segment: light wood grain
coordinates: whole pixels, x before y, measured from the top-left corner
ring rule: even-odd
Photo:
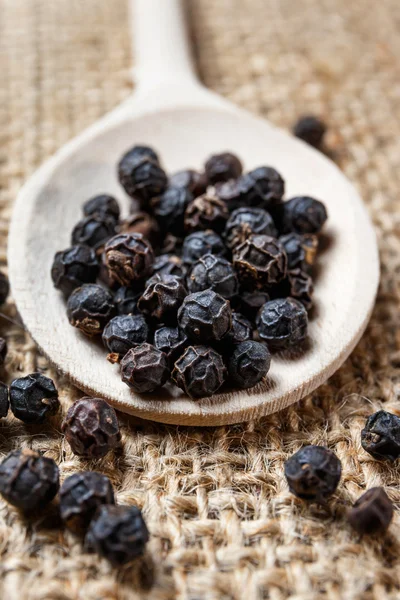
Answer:
[[[180,28],[181,18],[178,0],[138,0],[135,22],[142,27],[139,73],[141,77],[137,93],[126,102],[64,147],[34,174],[21,191],[16,202],[9,236],[9,268],[13,294],[24,323],[45,354],[85,392],[108,399],[117,409],[152,420],[189,425],[214,425],[244,421],[282,409],[315,389],[337,370],[355,346],[367,325],[373,306],[379,278],[378,255],[374,231],[362,201],[354,188],[332,162],[316,151],[267,123],[235,107],[202,87],[194,77],[187,54],[185,38]],[[216,395],[209,399],[194,401],[180,394],[164,393],[149,397],[135,395],[119,380],[118,367],[107,364],[104,349],[84,337],[69,325],[65,312],[65,303],[51,283],[50,269],[55,251],[69,246],[71,229],[79,217],[82,204],[89,196],[103,192],[116,194],[126,212],[128,201],[117,181],[115,165],[120,155],[136,142],[152,145],[160,152],[167,170],[172,171],[187,167],[200,168],[208,154],[229,149],[237,153],[243,160],[247,169],[266,164],[277,168],[286,180],[288,197],[295,194],[308,194],[324,200],[330,215],[325,232],[326,248],[321,255],[315,293],[316,311],[310,325],[310,344],[306,352],[298,357],[274,356],[268,382],[251,390]],[[148,10],[163,10],[164,28],[158,25],[159,50],[163,56],[161,76],[157,79],[157,50],[143,46],[147,37],[143,28],[151,26]],[[172,57],[180,68],[166,76]],[[177,43],[166,33],[175,30]],[[146,65],[150,76],[146,81]]]

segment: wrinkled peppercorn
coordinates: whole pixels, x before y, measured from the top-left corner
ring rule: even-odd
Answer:
[[[106,218],[95,216],[88,216],[80,220],[73,229],[71,240],[72,245],[85,245],[93,248],[96,250],[100,249],[111,237],[115,235],[115,231],[116,227],[115,222],[112,218],[106,217]]]
[[[320,119],[311,115],[309,116],[304,116],[299,119],[294,126],[293,131],[294,135],[315,148],[319,148],[322,146],[323,140],[326,130],[326,124]]]
[[[184,279],[186,276],[187,270],[183,263],[182,259],[179,256],[171,254],[164,254],[157,257],[154,262],[153,267],[154,274],[163,275],[171,275],[178,278]]]
[[[148,531],[140,510],[134,506],[125,506],[103,505],[98,510],[95,516],[91,522],[85,540],[85,545],[88,550],[96,552],[105,558],[114,566],[120,566],[143,554],[149,538]]]
[[[56,414],[60,407],[58,396],[58,392],[52,380],[39,373],[32,373],[32,374],[19,378],[13,380],[10,386],[10,403],[11,409],[15,417],[28,424],[39,424],[44,422],[47,417]]]
[[[96,284],[85,284],[74,290],[70,296],[67,303],[67,313],[70,323],[89,336],[101,334],[105,326],[114,315],[115,311],[115,307],[112,294],[107,290],[101,286]]]
[[[274,288],[270,292],[272,298],[285,298],[289,296],[301,302],[307,310],[310,310],[313,304],[313,300],[312,298],[314,289],[312,279],[309,275],[300,269],[294,269],[287,272],[287,278]]]
[[[157,222],[152,216],[145,212],[134,212],[121,222],[120,232],[129,234],[136,233],[143,235],[151,244],[155,246],[159,240],[159,236],[160,234]]]
[[[288,270],[301,269],[304,271],[308,271],[314,264],[318,246],[318,238],[314,235],[303,235],[296,233],[290,233],[280,237],[279,240],[284,247],[287,255],[288,263]]]
[[[118,177],[121,184],[129,196],[138,199],[143,207],[147,207],[150,199],[163,193],[167,185],[167,177],[160,165],[156,154],[151,148],[143,146],[135,146],[122,156],[118,164]]]
[[[211,230],[195,232],[185,238],[182,249],[182,258],[185,264],[192,264],[204,255],[209,253],[218,256],[222,256],[226,254],[226,249],[220,236]]]
[[[90,471],[74,473],[66,479],[61,486],[59,495],[60,499],[60,514],[61,518],[71,530],[78,532],[86,530],[97,509],[102,505],[110,505],[114,504],[114,493],[110,480],[105,476],[99,473]]]
[[[102,194],[94,197],[85,202],[83,206],[83,212],[85,216],[94,216],[103,219],[108,218],[112,219],[117,223],[120,216],[120,209],[118,203],[114,197],[106,194]]]
[[[255,320],[260,309],[264,304],[270,300],[269,294],[263,291],[255,290],[257,291],[247,291],[245,290],[240,292],[240,311],[248,318],[253,321]]]
[[[176,362],[172,374],[172,378],[176,385],[192,398],[196,399],[208,396],[212,396],[222,385],[224,381],[226,372],[226,368],[221,356],[211,348],[204,346],[189,346],[184,353]]]
[[[251,323],[242,315],[236,312],[232,312],[232,328],[222,339],[217,349],[223,354],[232,352],[233,346],[245,341],[253,339],[253,329]]]
[[[235,270],[230,262],[223,258],[210,254],[204,254],[193,266],[187,279],[187,286],[190,293],[200,292],[207,289],[211,289],[225,298],[231,299],[238,294],[238,282]]]
[[[8,387],[5,383],[1,382],[0,383],[0,418],[3,418],[7,416],[9,408],[9,392]]]
[[[205,194],[198,197],[188,204],[185,212],[184,223],[186,232],[190,233],[199,230],[206,230],[210,229],[221,234],[224,230],[229,216],[229,212],[226,203],[217,197],[209,194]]]
[[[95,251],[88,246],[81,245],[77,245],[63,251],[57,252],[55,255],[51,271],[51,276],[55,287],[63,292],[63,294],[67,297],[71,294],[73,290],[85,283],[94,283],[99,273],[99,266]]]
[[[176,321],[177,312],[187,294],[181,278],[174,277],[173,275],[164,275],[156,274],[147,281],[147,285],[143,293],[138,302],[138,306],[139,310],[155,321],[164,323]]]
[[[102,337],[104,345],[109,352],[118,356],[125,355],[132,347],[146,342],[149,336],[149,328],[143,316],[139,314],[134,315],[119,315],[111,319],[104,329]]]
[[[295,197],[288,201],[282,205],[283,211],[282,222],[283,230],[288,233],[293,231],[302,234],[311,234],[319,232],[327,219],[327,212],[323,203],[313,198],[304,196],[305,197]]]
[[[266,342],[270,348],[282,349],[296,346],[302,343],[307,336],[308,330],[308,319],[305,307],[298,301],[292,298],[278,299],[268,301],[261,309],[257,319],[258,330],[260,338]]]
[[[363,449],[375,458],[379,460],[384,460],[395,461],[400,455],[400,416],[381,410],[368,417],[364,428],[361,433],[361,441]]]
[[[225,152],[220,154],[211,156],[205,164],[205,171],[208,181],[212,184],[238,178],[241,174],[243,169],[241,162],[237,156],[229,152]]]
[[[375,534],[384,533],[388,528],[393,517],[394,510],[393,505],[383,488],[379,487],[373,487],[367,491],[359,498],[348,512],[347,517],[352,528],[356,530],[359,534]]]
[[[286,461],[285,466],[285,475],[291,492],[301,499],[322,502],[332,494],[336,489],[340,480],[341,474],[341,465],[340,461],[332,451],[325,447],[321,446],[310,445],[301,449]]]
[[[140,311],[137,306],[137,303],[142,293],[130,287],[122,286],[116,292],[114,296],[114,301],[117,313],[121,315],[136,314]]]
[[[166,354],[162,352],[150,344],[145,343],[129,350],[121,361],[121,380],[138,393],[149,393],[154,391],[163,386],[170,377],[170,373]]]
[[[152,211],[159,224],[160,228],[163,232],[169,232],[177,236],[184,236],[184,221],[185,211],[188,205],[192,202],[193,198],[192,194],[185,188],[170,187],[161,195],[153,199],[152,204]]]
[[[187,296],[178,312],[178,323],[181,328],[189,338],[196,342],[203,343],[207,342],[220,341],[227,332],[230,331],[232,324],[232,314],[229,302],[220,295],[209,289],[203,291],[191,294]]]
[[[4,365],[8,350],[7,342],[6,341],[4,338],[0,337],[0,367]]]
[[[140,234],[119,234],[110,239],[106,245],[104,251],[104,260],[111,276],[121,284],[127,286],[151,275],[154,261],[154,253],[149,241]]]
[[[59,470],[54,460],[42,456],[38,453],[28,449],[11,451],[0,464],[0,493],[8,503],[27,513],[31,513],[38,509],[44,508],[55,496],[59,488]]]
[[[277,232],[272,218],[268,212],[261,208],[243,207],[233,211],[226,224],[224,239],[228,248],[232,249],[244,242],[252,235],[259,234],[264,234],[273,237],[277,237]]]
[[[235,248],[233,252],[233,264],[237,272],[240,283],[245,287],[262,289],[280,281],[286,276],[287,262],[286,254],[283,247],[277,239],[266,235],[255,235],[249,237],[247,240]]]
[[[64,420],[63,420],[61,428],[74,454],[89,458],[99,458],[104,456],[110,451],[118,445],[121,438],[117,417],[114,409],[104,400],[99,398],[83,397],[72,405],[68,410]]]
[[[171,187],[185,188],[187,190],[192,194],[194,198],[203,194],[206,192],[208,181],[205,173],[200,173],[193,170],[190,169],[177,172],[170,177],[169,183]]]
[[[284,192],[284,181],[279,173],[271,167],[265,166],[261,166],[249,172],[248,175],[254,182],[253,186],[249,191],[247,195],[248,203],[250,206],[263,208],[268,210],[272,206],[281,202]]]
[[[8,277],[1,271],[0,272],[0,305],[5,303],[6,300],[8,296],[10,289]]]
[[[232,382],[240,388],[249,388],[254,386],[262,380],[267,374],[269,370],[271,361],[271,356],[267,348],[264,344],[251,340],[240,342],[236,347],[229,360],[228,368],[229,376]]]
[[[160,351],[166,354],[169,366],[172,366],[175,359],[181,355],[189,344],[189,341],[184,332],[177,327],[169,327],[165,326],[156,330],[154,336],[154,346]]]

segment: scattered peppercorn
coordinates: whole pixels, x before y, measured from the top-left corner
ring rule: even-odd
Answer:
[[[0,272],[0,305],[4,304],[9,294],[10,289],[8,277],[1,271]]]
[[[58,396],[58,392],[52,380],[40,373],[32,373],[32,374],[19,378],[13,380],[10,386],[10,402],[11,410],[15,417],[28,424],[39,424],[44,422],[47,417],[56,414],[60,407]]]
[[[176,362],[172,374],[172,378],[176,385],[192,398],[196,399],[208,396],[212,396],[222,385],[225,379],[226,369],[222,357],[215,351],[211,348],[204,346],[189,346],[184,353]]]
[[[177,312],[187,294],[181,278],[174,277],[173,275],[164,275],[156,274],[148,280],[147,285],[143,293],[138,302],[138,306],[139,310],[155,321],[165,323],[171,322],[176,322]]]
[[[126,219],[121,222],[120,232],[129,234],[136,233],[143,235],[152,245],[156,246],[159,240],[160,233],[159,231],[159,227],[156,220],[152,216],[145,212],[132,212]]]
[[[132,347],[146,342],[149,336],[149,329],[144,317],[140,314],[134,315],[119,315],[110,320],[104,329],[102,337],[104,345],[109,352],[118,356],[125,355]]]
[[[63,251],[57,252],[55,255],[51,271],[51,276],[55,287],[63,292],[63,294],[67,297],[71,294],[73,290],[85,283],[94,283],[99,273],[99,266],[95,251],[88,246],[82,245],[77,245]]]
[[[252,235],[245,241],[234,248],[233,255],[233,264],[237,272],[240,283],[245,287],[252,289],[256,288],[263,289],[273,284],[278,283],[286,276],[287,264],[287,259],[285,251],[283,247],[277,239],[266,235]]]
[[[105,476],[99,473],[90,471],[75,473],[67,478],[61,486],[59,495],[60,499],[60,514],[61,518],[71,530],[78,532],[86,530],[97,509],[102,505],[111,505],[115,503],[113,489],[110,480]]]
[[[260,338],[266,342],[270,348],[282,349],[297,346],[303,342],[307,336],[308,326],[307,312],[304,306],[298,301],[292,298],[269,300],[261,309],[257,319],[258,330]]]
[[[123,315],[131,314],[135,314],[139,312],[137,305],[139,299],[142,293],[130,287],[124,286],[120,286],[117,290],[114,296],[114,303],[118,314]]]
[[[0,383],[0,418],[4,418],[7,416],[9,408],[9,391],[8,387],[5,383],[1,382]]]
[[[111,237],[115,235],[116,224],[114,219],[108,217],[88,216],[80,220],[73,229],[71,240],[72,245],[86,245],[98,250],[104,246],[104,245]]]
[[[302,234],[311,234],[319,232],[327,219],[327,212],[323,203],[311,197],[302,196],[293,198],[282,205],[283,211],[282,224],[285,232],[296,232]]]
[[[210,229],[221,234],[224,230],[229,216],[229,212],[226,203],[217,197],[208,193],[198,197],[188,204],[185,212],[184,223],[186,232],[190,233],[199,230],[206,230]]]
[[[229,360],[228,368],[229,376],[232,382],[240,388],[249,388],[254,386],[266,376],[269,370],[271,361],[271,356],[267,348],[264,344],[251,340],[238,343],[234,351]]]
[[[226,224],[224,236],[225,242],[228,248],[233,249],[240,244],[244,243],[251,235],[262,234],[274,237],[277,237],[277,231],[272,218],[268,212],[260,208],[246,207],[242,207],[233,211]]]
[[[286,461],[285,466],[285,474],[289,487],[290,492],[302,499],[311,501],[324,502],[336,489],[340,480],[341,474],[341,465],[340,461],[334,453],[326,447],[313,445],[309,445],[301,449]]]
[[[44,508],[55,496],[59,488],[59,472],[56,463],[50,458],[44,457],[31,449],[11,451],[0,464],[0,493],[7,502],[26,513],[31,513],[38,509]]]
[[[164,326],[154,332],[154,345],[156,349],[166,354],[169,366],[172,366],[175,359],[181,355],[189,344],[189,340],[182,330],[177,327],[172,327]]]
[[[226,253],[226,249],[220,236],[211,230],[207,230],[205,231],[199,231],[191,234],[185,238],[182,249],[182,256],[183,262],[190,265],[195,262],[205,254],[211,253],[217,256],[224,256]]]
[[[294,135],[315,148],[321,148],[323,143],[323,139],[326,132],[326,125],[322,120],[314,116],[309,115],[299,118],[294,126],[293,131]]]
[[[126,286],[150,276],[152,273],[154,258],[154,253],[149,241],[140,234],[119,234],[108,241],[104,250],[104,260],[111,276],[121,284]]]
[[[153,265],[153,270],[154,274],[163,275],[171,275],[178,278],[185,279],[187,271],[186,267],[184,265],[182,260],[179,256],[171,254],[164,254],[157,257],[156,258]]]
[[[62,423],[61,428],[74,454],[89,458],[99,458],[104,456],[118,445],[121,438],[117,417],[114,409],[104,400],[99,398],[83,397],[72,405],[68,410],[65,418]]]
[[[74,290],[70,296],[67,303],[67,313],[70,323],[87,335],[91,336],[101,334],[105,326],[114,315],[115,311],[115,307],[112,294],[102,286],[95,284],[85,284]]]
[[[146,343],[135,347],[128,351],[121,361],[121,380],[138,393],[150,393],[163,386],[169,378],[170,374],[167,357],[165,353],[159,350],[151,344]]]
[[[361,441],[363,449],[375,458],[379,460],[384,460],[395,461],[400,455],[400,416],[381,410],[368,417],[364,428],[361,433]]]
[[[229,302],[219,294],[210,289],[191,294],[187,296],[178,312],[178,323],[180,327],[191,340],[201,343],[220,341],[227,332],[230,331],[232,324],[232,314]]]
[[[105,194],[94,196],[83,204],[83,212],[85,216],[94,216],[104,220],[106,218],[113,219],[117,224],[120,216],[120,209],[117,200],[112,196]]]
[[[122,157],[118,165],[118,175],[120,183],[128,195],[139,200],[143,208],[147,208],[150,199],[163,193],[167,185],[167,177],[164,171],[160,166],[157,154],[150,147],[140,146],[135,146]]]
[[[101,556],[105,558],[114,566],[120,566],[143,554],[149,538],[148,531],[140,510],[134,506],[125,506],[103,505],[98,510],[91,522],[85,540],[85,545],[88,550],[97,552]]]
[[[348,512],[347,517],[352,528],[356,530],[359,534],[375,534],[384,533],[388,528],[393,517],[393,505],[383,488],[379,487],[373,487],[367,491],[359,498]]]
[[[212,184],[238,178],[241,174],[243,169],[241,162],[237,156],[229,152],[225,152],[220,154],[211,156],[205,164],[205,171],[208,181]]]
[[[208,181],[205,173],[200,173],[196,171],[190,169],[188,170],[184,170],[177,172],[170,177],[169,183],[171,187],[185,188],[187,190],[192,194],[194,198],[201,195],[205,193],[208,185]]]
[[[4,338],[0,337],[0,367],[4,365],[8,350],[8,346],[6,341]]]

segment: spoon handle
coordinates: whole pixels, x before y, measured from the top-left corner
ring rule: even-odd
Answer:
[[[183,0],[130,0],[132,30],[135,58],[135,79],[139,88],[153,88],[165,83],[170,83],[179,85],[198,82],[194,69],[186,27]]]

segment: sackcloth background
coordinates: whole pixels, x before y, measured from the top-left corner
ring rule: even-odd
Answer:
[[[131,568],[115,571],[103,560],[84,553],[77,538],[60,528],[54,510],[27,524],[12,509],[0,504],[0,597],[4,600],[100,600],[153,599],[228,600],[400,599],[400,513],[383,539],[361,540],[346,525],[344,509],[368,487],[382,484],[393,501],[400,505],[399,467],[376,463],[360,446],[360,431],[367,415],[382,407],[400,414],[400,331],[398,327],[400,268],[400,2],[388,0],[187,0],[200,75],[208,86],[238,104],[287,129],[302,112],[322,115],[330,124],[328,143],[336,161],[361,191],[376,225],[382,262],[382,282],[372,321],[360,344],[340,371],[314,394],[289,409],[258,422],[204,430],[144,423],[121,415],[123,449],[95,464],[74,457],[60,434],[60,419],[55,419],[47,427],[30,428],[10,417],[0,423],[0,447],[2,455],[20,446],[40,449],[60,463],[62,479],[78,470],[95,467],[111,477],[120,503],[135,503],[142,507],[152,535],[146,556]],[[0,0],[0,217],[1,266],[5,268],[8,223],[14,198],[23,182],[53,152],[131,93],[131,49],[125,0]],[[329,511],[302,503],[289,494],[283,476],[284,460],[302,445],[324,443],[336,451],[345,469]],[[0,318],[0,333],[8,338],[10,350],[3,378],[7,381],[40,368],[57,382],[64,411],[81,393],[57,375],[22,329]],[[11,299],[5,310],[7,317],[16,318]]]

